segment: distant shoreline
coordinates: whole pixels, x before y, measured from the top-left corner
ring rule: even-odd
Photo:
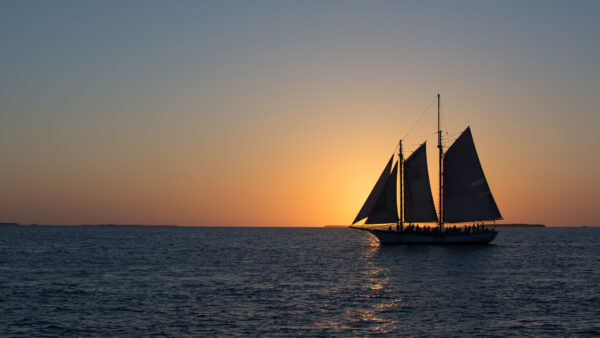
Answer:
[[[500,224],[490,225],[493,227],[546,227],[545,225],[541,224],[526,224],[512,223],[514,224],[507,223],[504,223]]]
[[[0,222],[0,226],[76,226],[74,227],[80,226],[103,227],[134,227],[138,226],[145,227],[179,227],[179,225],[158,225],[136,224],[73,224],[69,225],[51,224],[25,224]]]
[[[135,226],[154,227],[180,227],[177,225],[154,225],[136,224],[82,224],[77,226],[93,226],[112,227],[131,227]]]

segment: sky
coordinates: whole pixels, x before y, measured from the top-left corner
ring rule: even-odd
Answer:
[[[436,182],[436,95],[440,92],[445,147],[470,125],[485,175],[506,223],[542,223],[551,226],[600,225],[600,144],[598,138],[600,121],[600,26],[598,1],[0,1],[0,199],[0,222],[55,224],[175,224],[189,226],[319,226],[352,222],[401,137],[407,154],[427,140],[431,181]]]

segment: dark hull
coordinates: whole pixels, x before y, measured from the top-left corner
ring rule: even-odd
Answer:
[[[381,244],[434,244],[439,245],[454,244],[488,244],[496,237],[497,233],[496,231],[472,233],[453,233],[443,234],[421,233],[406,233],[387,230],[370,229],[362,228],[354,228],[367,231],[379,239]]]

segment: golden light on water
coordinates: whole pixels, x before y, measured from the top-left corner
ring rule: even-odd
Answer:
[[[402,306],[402,299],[398,298],[390,298],[390,291],[394,288],[390,285],[389,274],[389,268],[379,267],[372,258],[379,249],[379,245],[375,242],[364,248],[365,256],[368,258],[365,270],[361,272],[365,279],[366,284],[360,285],[353,297],[358,298],[364,298],[366,301],[358,303],[364,305],[355,309],[347,311],[347,315],[351,318],[356,318],[372,327],[374,331],[382,333],[392,332],[402,325],[400,319],[391,319],[383,314],[392,312]]]

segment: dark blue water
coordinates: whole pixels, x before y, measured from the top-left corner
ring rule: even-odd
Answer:
[[[375,241],[364,234],[351,229],[84,227],[2,227],[0,231],[0,336],[46,335],[67,336],[105,335],[293,335],[371,335],[378,334],[426,336],[519,335],[569,335],[584,336],[600,334],[600,228],[501,229],[494,246],[413,246],[379,247]]]

